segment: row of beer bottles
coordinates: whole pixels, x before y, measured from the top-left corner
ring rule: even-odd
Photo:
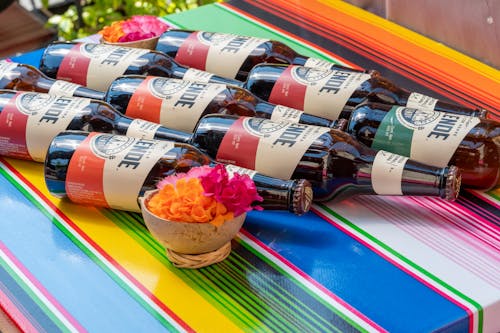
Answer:
[[[55,43],[47,46],[40,63],[40,70],[51,78],[68,81],[101,91],[105,91],[114,79],[123,74],[151,75],[206,82],[227,83],[246,88],[259,97],[274,103],[294,107],[312,114],[335,120],[345,107],[352,107],[367,99],[373,101],[416,107],[431,107],[439,111],[443,111],[484,116],[484,110],[467,108],[411,92],[397,86],[376,72],[358,72],[343,68],[330,70],[298,66],[285,66],[273,64],[254,64],[245,82],[239,81],[181,65],[172,58],[162,52],[140,49],[126,48],[99,44]],[[312,104],[321,110],[315,111],[304,98],[314,96]],[[281,87],[289,84],[295,87],[289,92]],[[286,103],[276,101],[283,97]],[[286,100],[287,96],[294,97],[293,100]],[[224,65],[235,62],[219,62]],[[288,105],[289,101],[299,106]],[[278,91],[286,96],[280,97]],[[317,92],[311,86],[317,87]]]
[[[489,189],[497,184],[499,157],[499,127],[497,122],[473,117],[458,115],[450,117],[445,113],[407,108],[373,103],[365,103],[343,114],[349,121],[348,132],[363,143],[373,147],[405,155],[424,163],[438,166],[455,165],[462,169],[464,184],[479,189]],[[137,118],[159,123],[171,129],[192,132],[199,119],[204,115],[212,113],[220,113],[261,117],[274,120],[283,119],[291,121],[330,127],[335,126],[335,121],[307,114],[301,111],[267,103],[238,87],[222,84],[198,83],[158,77],[132,76],[120,77],[112,82],[103,98],[120,112],[132,118]],[[399,124],[396,130],[395,123]]]
[[[457,168],[453,166],[441,167],[428,166],[398,155],[375,151],[361,144],[342,131],[316,126],[270,121],[265,119],[220,115],[204,116],[193,134],[172,130],[162,126],[139,120],[133,120],[114,111],[107,103],[81,98],[61,97],[35,93],[4,92],[1,96],[8,96],[8,102],[4,103],[0,116],[7,117],[18,125],[2,129],[1,154],[21,158],[28,158],[40,153],[39,158],[49,160],[44,142],[49,142],[64,129],[93,131],[187,143],[199,149],[218,162],[229,163],[255,170],[265,175],[282,179],[305,179],[311,182],[315,200],[329,200],[357,194],[433,195],[452,200],[456,197],[460,182]],[[50,177],[66,177],[67,165],[59,150],[55,149],[51,158],[54,162]],[[55,193],[62,191],[60,186],[51,186],[60,182],[48,182],[49,189]],[[68,157],[73,156],[75,144],[68,144],[65,149],[69,149]]]

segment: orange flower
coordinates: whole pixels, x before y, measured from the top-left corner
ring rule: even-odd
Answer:
[[[117,21],[113,22],[110,26],[105,26],[101,31],[100,29],[99,34],[101,34],[103,39],[108,42],[118,42],[121,37],[125,35],[125,34],[122,28],[122,24],[126,21],[120,20],[122,21]]]

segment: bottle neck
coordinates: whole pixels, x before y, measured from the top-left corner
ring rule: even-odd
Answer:
[[[44,92],[56,95],[79,97],[88,98],[98,100],[104,100],[105,96],[105,92],[103,92],[91,89],[84,86],[74,84],[65,81],[52,79],[48,78],[41,77],[36,83],[36,90],[40,92]]]

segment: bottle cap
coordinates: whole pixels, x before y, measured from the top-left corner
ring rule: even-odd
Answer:
[[[453,201],[457,199],[460,191],[461,183],[461,177],[460,170],[455,166],[449,166],[446,178],[446,182],[443,194],[442,193],[442,198],[448,201]]]
[[[477,117],[486,119],[489,113],[489,111],[483,108],[478,108],[477,111],[477,115],[476,115]]]
[[[313,195],[312,187],[309,181],[302,179],[296,181],[296,185],[294,190],[292,203],[293,207],[293,212],[297,215],[302,215],[308,212],[311,206]]]
[[[349,122],[345,119],[339,119],[334,121],[333,120],[331,128],[334,129],[342,131],[345,131],[347,127],[348,123]]]

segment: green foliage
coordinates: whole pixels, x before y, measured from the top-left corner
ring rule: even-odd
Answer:
[[[80,38],[96,33],[105,26],[110,24],[115,21],[126,19],[134,15],[150,15],[161,16],[194,8],[204,4],[216,2],[221,0],[75,0],[80,2],[81,6],[71,5],[65,12],[60,15],[54,15],[50,17],[47,24],[56,27],[60,39],[69,40]],[[46,7],[48,6],[48,0],[42,0],[42,4]],[[81,17],[78,14],[79,7],[81,11]]]

